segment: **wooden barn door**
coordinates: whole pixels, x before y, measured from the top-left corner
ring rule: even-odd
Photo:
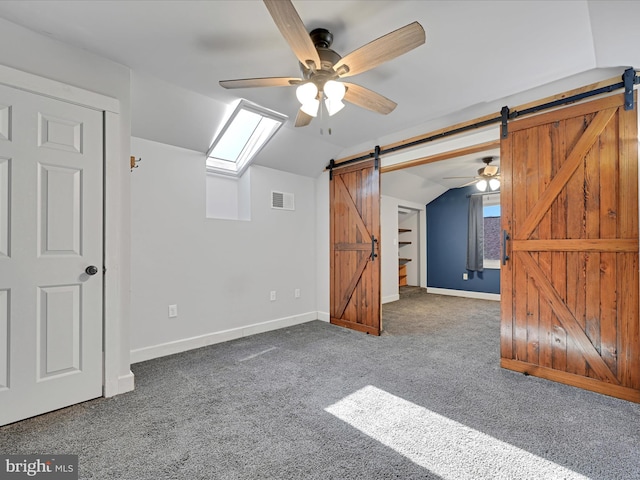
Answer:
[[[381,334],[380,264],[379,252],[380,220],[379,171],[372,160],[334,169],[330,183],[330,274],[331,280],[330,319],[331,323],[375,335]]]
[[[509,136],[502,141],[501,150],[503,228],[510,238],[506,239],[508,259],[501,272],[502,300],[501,363],[503,367],[636,402],[640,402],[640,323],[638,317],[638,168],[637,111],[624,111],[622,94],[509,123]]]

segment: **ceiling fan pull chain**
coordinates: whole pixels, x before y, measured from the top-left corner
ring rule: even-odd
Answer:
[[[324,135],[324,127],[323,129],[324,121],[324,104],[322,100],[323,94],[322,90],[319,92],[320,106],[319,110],[321,127],[320,129],[321,135]],[[329,130],[329,136],[330,134],[330,128]]]
[[[321,117],[323,120],[326,118],[326,123],[328,135],[332,135],[331,122],[331,116],[330,116],[325,103],[321,101]],[[322,94],[322,98],[323,96],[326,101],[326,96],[323,91]],[[327,112],[326,116],[324,114],[325,110]]]

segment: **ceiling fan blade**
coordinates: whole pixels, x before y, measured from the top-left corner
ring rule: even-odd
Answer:
[[[388,114],[396,108],[397,104],[391,100],[371,90],[353,83],[344,83],[347,88],[344,99],[345,100],[358,106],[382,114]]]
[[[474,178],[474,181],[480,178],[480,177],[462,176],[451,176],[449,177],[442,177],[442,179],[465,179]]]
[[[310,123],[313,118],[313,117],[307,114],[301,110],[299,108],[296,118],[295,123],[295,127],[301,127],[306,126]]]
[[[468,182],[458,187],[459,188],[461,188],[471,185],[478,182],[476,181],[478,180],[474,180],[469,182]]]
[[[313,62],[314,69],[321,69],[321,64],[320,59],[317,51],[304,24],[290,0],[263,0],[276,25],[294,53],[302,65],[309,67],[308,61]]]
[[[340,77],[346,77],[356,75],[364,72],[406,53],[415,48],[425,43],[426,37],[423,27],[416,21],[401,28],[376,39],[345,56],[334,65],[334,70],[340,74]],[[346,66],[348,70],[344,73],[340,73],[340,68]]]
[[[218,83],[223,87],[228,89],[241,88],[266,87],[289,86],[294,85],[302,81],[301,79],[292,77],[267,77],[263,78],[251,78],[245,79],[223,80]]]

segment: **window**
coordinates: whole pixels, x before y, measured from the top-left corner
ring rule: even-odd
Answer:
[[[484,268],[495,269],[500,269],[500,260],[501,218],[500,195],[497,194],[493,195],[483,195],[483,212],[484,234],[484,245],[483,260]]]
[[[286,116],[243,100],[241,100],[231,116],[215,139],[207,154],[207,172],[240,177],[259,152],[278,130],[286,120]]]

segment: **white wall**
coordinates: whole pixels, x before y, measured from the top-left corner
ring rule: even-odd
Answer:
[[[316,247],[326,242],[316,236],[316,183],[314,179],[258,166],[251,167],[251,221],[206,219],[205,154],[133,137],[131,154],[144,159],[132,174],[132,361],[138,361],[317,318]],[[273,210],[270,206],[270,190],[294,193],[296,211]],[[178,318],[168,318],[169,304],[178,304]],[[277,301],[270,301],[271,290],[277,291]],[[301,289],[301,298],[294,298],[294,289]]]
[[[317,306],[319,319],[326,321],[330,321],[330,223],[329,186],[329,172],[324,172],[315,180],[316,198],[316,252]]]
[[[380,215],[381,221],[381,296],[382,304],[394,301],[399,300],[398,267],[398,202],[397,198],[381,195],[381,211]]]
[[[129,264],[130,260],[129,203],[130,190],[128,165],[131,124],[130,91],[130,70],[126,67],[79,49],[71,47],[45,36],[40,35],[0,18],[0,64],[115,98],[120,101],[119,131],[115,133],[113,142],[106,147],[118,150],[114,157],[122,159],[121,163],[114,162],[106,164],[106,204],[108,271],[106,279],[108,332],[115,336],[106,339],[108,347],[106,388],[109,395],[128,390],[133,387],[133,378],[129,369]]]
[[[220,175],[214,175],[210,174],[206,175],[206,217],[216,219],[239,220],[251,220],[251,212],[250,198],[251,194],[250,171],[248,168],[241,178],[227,177]]]

